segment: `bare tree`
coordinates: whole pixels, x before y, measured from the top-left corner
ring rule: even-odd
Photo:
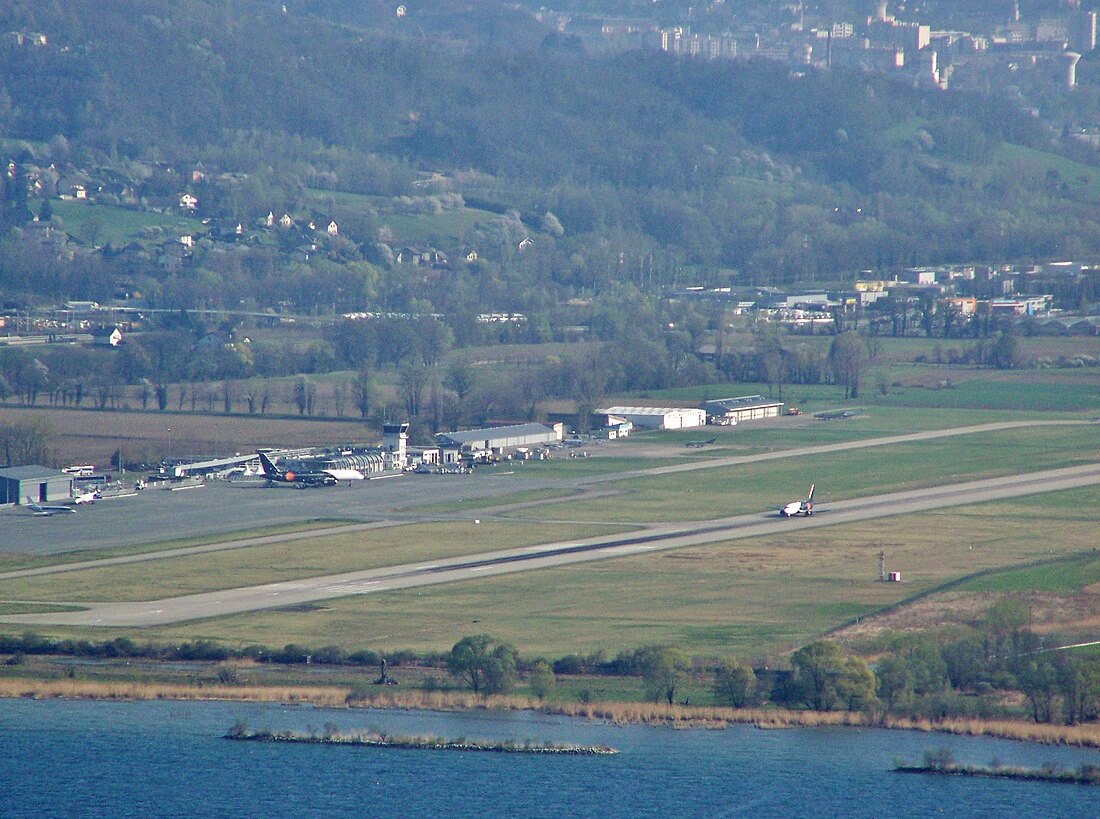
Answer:
[[[353,400],[356,408],[359,412],[361,418],[366,419],[370,411],[372,396],[371,381],[369,372],[365,369],[358,374],[358,375],[352,387]]]
[[[334,412],[339,419],[344,416],[348,394],[348,386],[346,382],[342,381],[336,381],[332,383],[332,395]]]
[[[428,384],[430,370],[425,366],[413,365],[402,370],[400,382],[400,393],[409,417],[414,418],[418,417],[421,411],[424,391]]]

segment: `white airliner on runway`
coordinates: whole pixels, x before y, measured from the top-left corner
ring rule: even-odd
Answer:
[[[815,484],[811,484],[807,498],[804,500],[790,502],[779,510],[780,517],[794,517],[800,514],[811,516],[813,513],[813,499]]]

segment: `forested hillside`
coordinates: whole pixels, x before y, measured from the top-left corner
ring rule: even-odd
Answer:
[[[132,162],[149,161],[237,174],[235,188],[205,191],[202,216],[252,223],[262,213],[309,209],[309,191],[351,192],[386,198],[414,195],[417,174],[437,171],[443,188],[495,213],[517,210],[516,233],[540,233],[539,258],[507,271],[508,253],[481,253],[495,276],[512,277],[513,308],[524,305],[523,289],[599,290],[626,277],[639,286],[667,283],[760,283],[849,277],[854,271],[947,261],[1003,261],[1100,250],[1097,173],[1090,167],[1055,157],[1056,141],[1035,119],[1002,103],[910,88],[876,76],[790,72],[769,62],[692,62],[646,52],[600,57],[580,53],[524,13],[496,3],[439,4],[402,24],[387,6],[327,0],[279,3],[268,0],[17,0],[0,7],[0,31],[44,33],[49,44],[33,48],[5,42],[0,81],[0,130],[10,159],[84,168],[110,166],[125,176]],[[367,214],[347,256],[383,268],[389,261],[376,244],[405,238],[376,231],[387,221]],[[366,285],[347,308],[369,308],[379,289]],[[484,232],[460,237],[451,254],[487,238]],[[188,181],[159,179],[164,195]],[[88,295],[66,282],[66,296]]]

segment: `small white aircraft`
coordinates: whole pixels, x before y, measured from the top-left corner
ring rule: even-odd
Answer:
[[[27,499],[27,507],[35,516],[51,516],[55,514],[75,513],[75,509],[69,506],[53,505],[41,505],[34,502],[29,496]]]
[[[787,504],[779,510],[780,517],[794,517],[800,514],[811,516],[813,513],[813,498],[815,485],[811,484],[807,499],[791,502]]]
[[[94,502],[102,497],[100,493],[96,491],[88,491],[90,492],[76,493],[73,498],[74,503],[78,505],[95,503]]]

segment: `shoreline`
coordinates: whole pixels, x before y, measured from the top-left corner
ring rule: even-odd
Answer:
[[[381,690],[364,695],[346,687],[332,686],[191,684],[0,678],[0,699],[73,699],[119,701],[148,701],[152,700],[285,703],[337,709],[368,708],[395,710],[467,711],[504,711],[525,710],[621,725],[640,724],[681,728],[721,729],[736,724],[750,724],[761,729],[839,727],[877,728],[988,737],[1045,744],[1100,749],[1100,724],[1057,725],[1008,720],[956,719],[937,721],[889,715],[872,716],[861,712],[825,712],[759,708],[739,709],[714,706],[670,706],[646,702],[546,703],[529,697],[496,695],[485,697],[463,692]]]

